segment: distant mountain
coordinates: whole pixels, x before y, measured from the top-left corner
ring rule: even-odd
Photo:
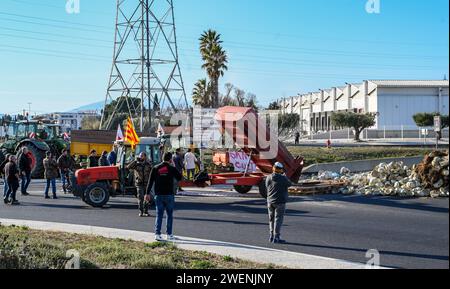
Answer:
[[[93,111],[97,110],[98,111],[102,110],[104,106],[104,102],[102,101],[100,102],[93,103],[86,105],[82,106],[72,110],[71,110],[67,112],[72,112],[89,111]]]

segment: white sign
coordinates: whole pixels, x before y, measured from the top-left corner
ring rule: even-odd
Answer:
[[[205,148],[209,148],[216,147],[220,144],[222,136],[220,132],[220,127],[219,123],[215,119],[217,109],[207,109],[195,107],[194,109],[193,126],[193,134],[194,142],[198,147]]]
[[[442,123],[441,123],[442,121],[440,116],[435,116],[434,120],[434,124],[435,132],[439,132],[441,131]]]
[[[246,153],[242,152],[229,152],[230,163],[233,165],[236,172],[245,172],[247,165],[249,161],[249,157]],[[257,168],[256,164],[252,161],[250,159],[250,162],[247,173],[253,173],[255,172]]]

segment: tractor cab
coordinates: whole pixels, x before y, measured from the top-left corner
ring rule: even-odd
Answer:
[[[81,197],[84,202],[94,207],[103,207],[108,202],[110,197],[125,196],[136,196],[137,190],[134,181],[134,174],[127,167],[141,152],[145,152],[153,165],[159,164],[161,160],[160,152],[159,152],[161,140],[158,138],[141,138],[140,142],[134,150],[129,143],[119,141],[114,144],[117,154],[117,166],[91,168],[78,170],[72,178],[70,191],[76,196]]]
[[[8,140],[9,139],[13,139],[15,140],[21,138],[26,138],[30,137],[30,134],[36,134],[36,133],[38,129],[38,122],[36,121],[21,121],[19,122],[12,123],[8,126],[8,130],[6,135]]]
[[[0,160],[7,154],[18,154],[24,146],[28,149],[32,162],[32,178],[42,178],[44,174],[43,160],[47,151],[51,151],[54,156],[58,157],[63,149],[69,148],[69,143],[60,136],[61,127],[58,125],[37,120],[26,120],[9,123],[6,136],[6,141],[0,145]]]
[[[40,121],[36,121],[30,120],[32,121],[21,121],[10,124],[8,128],[7,134],[7,138],[15,140],[19,138],[35,138],[43,140],[49,140],[59,138],[61,134],[61,126],[56,124],[50,124],[44,123]]]
[[[145,137],[146,138],[141,138],[140,143],[136,147],[134,151],[129,144],[122,141],[115,142],[115,146],[117,147],[117,157],[118,163],[120,168],[124,168],[133,161],[143,152],[147,154],[147,156],[151,161],[153,165],[157,165],[161,162],[160,147],[161,141],[159,138]]]
[[[151,162],[153,166],[157,165],[161,162],[161,158],[159,150],[160,144],[161,142],[159,138],[153,138],[150,137],[146,138],[141,138],[140,142],[133,151],[131,145],[122,141],[114,143],[117,148],[117,157],[119,170],[119,174],[121,181],[122,185],[131,189],[135,189],[134,182],[134,176],[133,172],[128,170],[127,166],[137,158],[142,152],[146,153],[147,157]]]

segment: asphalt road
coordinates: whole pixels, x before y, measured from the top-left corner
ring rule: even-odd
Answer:
[[[381,255],[381,265],[398,268],[449,268],[449,200],[376,198],[352,196],[330,196],[296,197],[289,204],[282,236],[290,242],[285,245],[274,245],[268,244],[267,214],[264,199],[250,197],[246,198],[222,197],[186,196],[178,197],[175,224],[176,235],[267,247],[365,263],[367,261],[366,252],[370,249],[377,249]],[[28,197],[18,197],[22,205],[15,207],[0,205],[0,218],[22,219],[98,226],[143,231],[153,231],[154,218],[138,218],[134,198],[119,198],[111,200],[108,207],[104,209],[96,209],[88,207],[78,199],[67,195],[61,195],[59,200],[45,200],[42,196],[43,183],[34,183],[30,190],[32,195]]]

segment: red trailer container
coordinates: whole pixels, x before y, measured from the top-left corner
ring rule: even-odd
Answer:
[[[297,183],[301,175],[303,169],[304,161],[301,157],[294,158],[288,150],[278,139],[278,135],[271,135],[270,130],[265,121],[259,117],[257,113],[252,108],[232,107],[223,107],[218,110],[216,116],[216,120],[221,123],[221,127],[222,133],[226,133],[237,143],[239,142],[245,144],[240,148],[247,153],[262,172],[268,174],[272,173],[273,165],[277,162],[282,163],[286,169],[286,175],[290,178],[292,182]],[[276,156],[270,157],[269,151],[273,150],[273,146],[276,146]],[[261,137],[265,136],[267,142],[261,143]],[[272,144],[271,148],[266,147],[267,144]],[[270,158],[265,158],[267,156]]]
[[[215,118],[221,125],[222,134],[226,134],[233,139],[233,141],[239,145],[242,150],[250,156],[252,160],[257,166],[262,173],[229,173],[210,175],[210,179],[209,183],[203,183],[199,185],[233,185],[236,191],[243,194],[247,193],[251,190],[253,186],[258,186],[260,193],[263,197],[267,197],[267,190],[265,184],[265,177],[272,172],[273,165],[277,162],[281,162],[286,167],[286,174],[293,183],[298,183],[304,164],[303,158],[300,157],[294,158],[284,145],[278,139],[278,135],[270,135],[270,129],[252,108],[232,107],[223,107],[218,110]],[[194,185],[192,182],[183,182],[179,185],[186,187]]]

